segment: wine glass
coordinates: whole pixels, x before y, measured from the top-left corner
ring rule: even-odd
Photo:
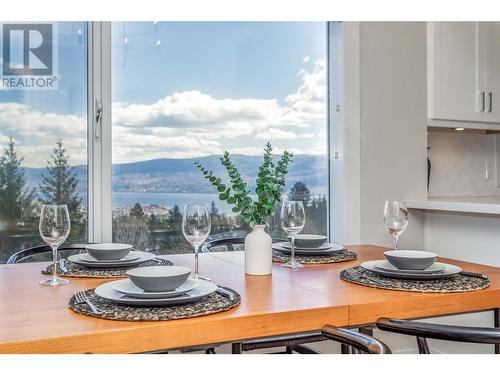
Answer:
[[[399,236],[406,228],[408,224],[408,212],[404,202],[400,201],[386,201],[384,211],[384,224],[387,230],[393,235],[395,242],[394,249],[398,251],[398,240]]]
[[[53,274],[51,279],[44,280],[40,282],[41,285],[50,286],[66,285],[70,281],[57,277],[57,267],[58,259],[57,255],[58,247],[64,243],[70,232],[70,219],[67,206],[65,205],[43,205],[41,210],[39,224],[39,232],[41,237],[46,244],[51,247],[53,254]]]
[[[295,260],[295,236],[303,230],[305,223],[305,211],[302,201],[287,200],[282,203],[281,212],[281,225],[283,229],[291,238],[291,255],[290,260],[282,265],[283,267],[292,268],[299,268],[304,266],[301,263]]]
[[[209,211],[207,207],[203,205],[191,204],[185,204],[182,222],[182,228],[183,234],[187,241],[194,247],[195,257],[195,263],[194,278],[207,279],[199,276],[198,267],[198,254],[200,245],[203,244],[209,235],[211,230],[211,219]]]

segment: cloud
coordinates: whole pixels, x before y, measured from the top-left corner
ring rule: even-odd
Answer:
[[[305,57],[304,55],[303,62],[306,63],[310,61],[310,57],[306,55]]]
[[[163,135],[164,129],[155,130],[154,133],[138,135],[129,131],[127,127],[118,126],[113,128],[113,154],[114,162],[122,162],[132,160],[143,160],[154,159],[163,157],[178,158],[190,158],[216,154],[221,154],[223,150],[218,142],[213,140],[199,137]]]
[[[236,147],[228,149],[229,153],[235,155],[242,155],[261,156],[263,153],[263,148],[259,147]]]
[[[308,149],[301,148],[295,147],[273,147],[273,155],[281,155],[285,150],[294,154],[295,155],[302,155],[306,154],[311,155],[322,155],[326,154],[326,147],[321,145]],[[263,152],[263,147],[236,147],[234,148],[229,148],[228,150],[232,155],[238,154],[256,156],[262,156]]]
[[[298,72],[301,82],[299,89],[286,97],[284,103],[280,103],[277,99],[266,99],[246,98],[242,99],[216,98],[208,94],[195,90],[190,91],[176,92],[163,98],[152,104],[135,104],[120,102],[113,103],[113,123],[118,126],[131,127],[151,127],[203,131],[217,131],[221,136],[244,135],[274,127],[309,127],[309,123],[314,120],[323,119],[325,114],[326,82],[325,77],[326,59],[318,59],[311,72],[303,69]]]
[[[24,157],[24,164],[28,166],[40,166],[44,165],[55,145],[56,139],[62,139],[73,164],[78,164],[86,162],[86,116],[46,113],[34,110],[28,105],[10,102],[8,103],[0,103],[0,132],[4,137],[0,138],[0,143],[4,148],[8,142],[9,136],[13,135],[19,155]]]
[[[113,103],[113,162],[125,162],[165,157],[180,158],[198,157],[222,153],[226,148],[235,153],[261,156],[265,141],[273,141],[277,154],[285,148],[296,153],[326,153],[325,147],[316,147],[317,129],[325,125],[326,75],[326,59],[318,59],[310,70],[303,69],[298,72],[299,82],[298,90],[284,98],[265,99],[251,98],[219,98],[196,90],[175,92],[153,103],[139,104],[120,102]],[[86,163],[86,115],[52,113],[37,111],[28,105],[10,102],[0,104],[0,136],[7,137],[12,134],[17,140],[16,146],[25,159],[24,164],[30,166],[43,166],[51,155],[56,139],[62,139],[73,164]],[[8,139],[0,138],[1,145],[5,145]]]
[[[274,128],[271,128],[267,130],[262,132],[257,133],[255,137],[256,139],[271,140],[279,139],[290,140],[297,139],[298,137],[296,133],[288,131],[286,131]]]
[[[305,113],[292,110],[286,106],[280,105],[276,99],[232,99],[228,98],[220,99],[215,98],[210,95],[195,90],[193,91],[176,92],[150,105],[141,104],[113,103],[113,124],[128,127],[152,127],[188,130],[215,131],[221,136],[230,137],[249,134],[273,126],[289,126],[308,127],[307,123],[311,118]]]
[[[316,135],[312,133],[305,133],[301,135],[301,138],[309,139],[313,139],[312,138],[316,137]]]
[[[286,101],[292,109],[300,113],[316,114],[324,117],[326,109],[326,59],[323,58],[316,60],[313,70],[310,72],[302,68],[298,73],[298,75],[302,80],[302,84],[299,88],[296,93],[287,96]]]

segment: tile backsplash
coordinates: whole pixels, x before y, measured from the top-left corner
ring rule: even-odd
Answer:
[[[436,130],[430,130],[428,134],[428,155],[431,162],[431,173],[428,197],[478,196],[491,196],[500,195],[500,190],[497,186],[497,163],[499,148],[496,144],[500,144],[497,140],[498,135],[488,135],[484,132],[463,132]]]

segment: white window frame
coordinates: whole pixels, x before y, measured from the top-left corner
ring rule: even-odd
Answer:
[[[112,238],[112,140],[111,117],[111,22],[88,22],[88,114],[87,118],[88,132],[88,194],[87,198],[88,210],[88,242],[111,242]],[[101,119],[97,122],[98,103],[101,103],[102,113]]]
[[[88,213],[88,242],[112,242],[112,111],[111,90],[112,84],[111,59],[112,45],[111,22],[88,22],[88,114],[87,118],[88,168],[88,193],[87,197]],[[332,193],[334,171],[334,158],[330,150],[334,150],[335,134],[331,126],[336,120],[335,111],[329,111],[334,100],[335,93],[330,91],[334,81],[332,76],[335,70],[330,66],[331,54],[335,48],[330,45],[332,26],[328,21],[327,26],[327,114],[326,118],[327,124],[328,190],[327,217],[328,222],[327,229],[330,240],[337,240],[342,236],[335,235],[334,227],[336,224],[332,214],[333,200],[339,198]],[[96,121],[99,103],[102,107],[102,116],[100,121]]]

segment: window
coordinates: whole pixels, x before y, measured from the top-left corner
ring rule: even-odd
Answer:
[[[305,232],[326,234],[328,230],[328,138],[326,108],[326,61],[327,35],[325,23],[278,22],[127,22],[105,23],[58,22],[44,24],[1,24],[0,51],[9,50],[8,59],[3,58],[0,80],[0,179],[0,263],[17,250],[42,244],[38,232],[38,212],[43,201],[71,204],[72,231],[68,242],[77,242],[110,240],[131,243],[138,248],[159,253],[192,251],[181,232],[180,224],[184,204],[194,202],[206,204],[211,210],[213,222],[211,238],[245,235],[250,229],[219,197],[192,163],[199,160],[221,177],[226,176],[217,159],[225,150],[229,150],[252,190],[265,145],[269,141],[278,155],[286,149],[296,154],[287,177],[286,196],[305,201],[307,217]],[[47,36],[52,32],[53,54],[41,53],[35,49]],[[283,237],[277,214],[269,221],[272,237]],[[104,104],[103,121],[95,123],[97,102]],[[63,168],[69,174],[63,180],[57,178]],[[27,61],[23,56],[25,49],[31,54]],[[29,49],[22,47],[27,39]],[[56,162],[64,167],[54,168]]]
[[[44,24],[36,23],[0,24],[2,60],[0,92],[0,262],[4,264],[10,255],[21,249],[43,244],[38,232],[38,217],[42,202],[67,203],[70,210],[72,229],[68,242],[81,242],[87,240],[87,44],[87,24],[80,22],[57,22]],[[23,57],[23,45],[29,46],[29,58]]]
[[[326,96],[326,23],[264,22],[119,22],[112,24],[112,144],[113,166],[112,194],[113,241],[132,243],[139,248],[160,253],[191,251],[191,246],[183,239],[180,224],[184,204],[190,202],[205,203],[212,211],[212,238],[230,235],[244,235],[249,230],[229,207],[219,201],[213,187],[203,178],[192,162],[198,159],[220,176],[225,175],[216,158],[226,150],[230,152],[251,188],[266,142],[270,141],[277,153],[287,149],[296,155],[287,177],[287,195],[306,202],[307,222],[304,232],[326,234],[328,229],[328,174]],[[282,237],[278,213],[271,221],[272,237]]]

